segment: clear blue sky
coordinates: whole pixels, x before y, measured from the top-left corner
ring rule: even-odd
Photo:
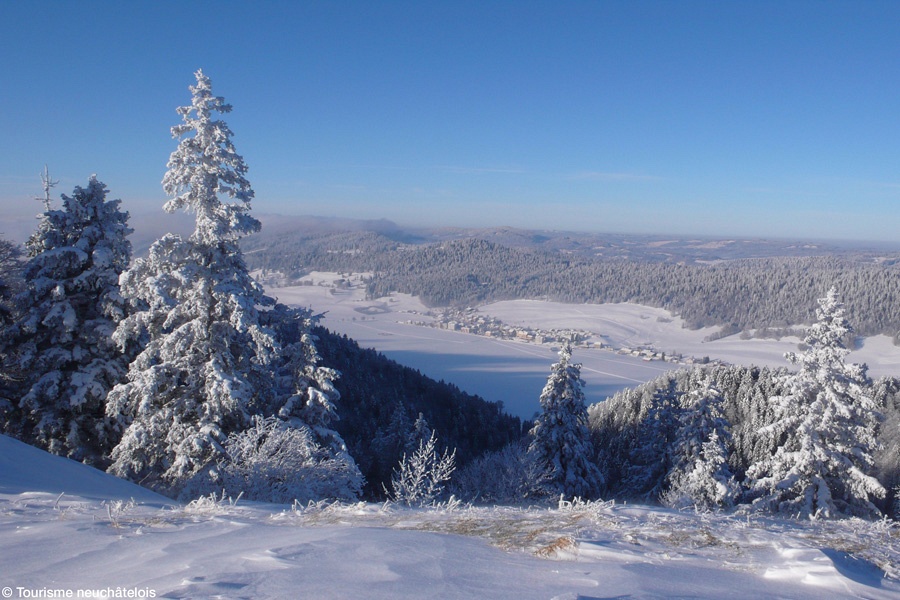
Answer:
[[[187,103],[194,70],[201,67],[235,110],[227,119],[257,195],[254,212],[388,218],[403,224],[492,225],[621,232],[900,240],[900,2],[671,1],[283,2],[65,1],[5,0],[0,3],[0,211],[7,216],[36,213],[40,171],[46,163],[66,194],[95,172],[134,215],[157,210],[165,200],[160,183],[174,145],[168,130],[180,120],[174,108]]]

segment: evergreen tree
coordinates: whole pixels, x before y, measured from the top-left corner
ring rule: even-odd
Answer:
[[[7,345],[3,338],[7,329],[15,320],[13,301],[22,284],[22,275],[21,252],[16,244],[4,239],[0,239],[0,431],[7,431],[13,424],[11,420],[18,401],[17,395],[19,390],[20,376],[14,364],[15,347]]]
[[[682,408],[679,414],[679,429],[671,452],[673,465],[666,478],[669,486],[662,499],[665,504],[679,508],[691,506],[702,508],[729,507],[734,503],[739,491],[728,464],[728,450],[727,445],[730,440],[727,423],[722,412],[723,399],[720,391],[712,381],[707,379],[691,392],[682,396]]]
[[[172,198],[163,207],[169,212],[185,209],[196,214],[195,230],[188,239],[168,234],[153,244],[146,259],[138,260],[122,278],[122,289],[137,311],[122,323],[114,336],[120,345],[136,344],[142,349],[129,368],[128,380],[109,394],[108,410],[123,430],[122,442],[113,451],[110,472],[176,494],[187,479],[200,486],[195,475],[226,457],[223,445],[228,435],[248,428],[254,415],[271,416],[277,413],[284,420],[311,418],[317,427],[326,425],[336,395],[330,380],[337,374],[318,367],[307,315],[276,306],[249,274],[238,244],[240,238],[259,230],[260,223],[248,214],[254,193],[245,175],[248,168],[233,146],[231,129],[214,115],[232,110],[221,97],[213,96],[209,78],[197,70],[191,105],[176,109],[185,122],[172,128],[172,136],[181,140],[169,160],[162,187]],[[293,335],[282,344],[278,334]]]
[[[333,382],[341,375],[336,370],[320,365],[321,359],[316,346],[317,337],[310,332],[313,322],[310,310],[293,309],[277,303],[274,309],[264,312],[262,321],[274,331],[280,350],[271,367],[274,378],[269,408],[262,408],[265,415],[274,414],[288,426],[308,430],[312,435],[312,439],[321,447],[320,452],[328,455],[339,464],[345,465],[349,478],[363,482],[364,478],[350,454],[341,435],[332,426],[339,418],[335,404],[341,397]]]
[[[420,412],[412,427],[412,430],[406,441],[406,452],[409,454],[413,453],[418,447],[429,440],[432,436],[433,432],[423,414]]]
[[[835,517],[841,515],[875,516],[879,511],[868,499],[884,497],[884,487],[872,475],[872,452],[876,445],[874,434],[879,416],[864,365],[844,363],[844,358],[849,352],[842,341],[852,332],[835,289],[831,288],[826,296],[819,300],[818,321],[811,326],[805,339],[806,349],[800,353],[788,353],[786,357],[801,368],[787,380],[788,394],[771,398],[777,419],[764,430],[781,441],[773,455],[751,466],[748,472],[753,491],[761,496],[755,503],[778,511],[805,516]]]
[[[540,397],[541,411],[530,433],[533,438],[529,448],[547,468],[557,492],[568,498],[580,497],[585,499],[597,497],[604,482],[603,476],[593,459],[593,451],[588,428],[588,420],[582,387],[584,383],[580,376],[581,364],[571,363],[571,346],[566,341],[559,352],[560,361],[552,366],[551,373]]]
[[[376,457],[383,458],[392,465],[396,464],[405,452],[412,452],[416,446],[409,446],[410,432],[413,427],[405,407],[401,401],[397,401],[390,413],[390,420],[387,424],[376,431],[372,439],[371,448]]]
[[[40,226],[27,243],[29,260],[25,269],[25,290],[16,298],[20,317],[4,334],[4,346],[14,355],[13,366],[23,380],[16,423],[11,426],[26,440],[57,454],[92,463],[101,463],[116,442],[105,417],[105,404],[108,391],[124,377],[127,362],[112,342],[111,335],[125,315],[125,304],[119,293],[118,279],[130,261],[131,247],[126,237],[132,230],[127,226],[128,214],[119,211],[120,200],[107,200],[107,187],[92,175],[86,188],[76,187],[72,196],[62,195],[62,210],[47,209],[41,216]]]
[[[680,415],[680,399],[682,392],[676,389],[676,382],[670,379],[665,385],[652,390],[652,386],[648,386],[643,394],[639,414],[646,415],[629,432],[621,468],[621,479],[618,486],[624,497],[654,501],[658,499],[665,489],[667,475],[673,466],[672,447],[678,431]]]

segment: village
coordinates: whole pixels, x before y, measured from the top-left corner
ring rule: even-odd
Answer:
[[[537,344],[555,344],[568,340],[574,347],[598,349],[641,358],[646,361],[662,361],[685,365],[720,363],[707,357],[697,358],[676,353],[661,352],[649,347],[639,347],[633,348],[624,346],[616,347],[603,341],[599,333],[578,329],[547,330],[528,326],[511,326],[494,317],[481,313],[475,308],[470,307],[464,309],[446,308],[430,313],[434,318],[432,322],[410,321],[410,324],[434,327],[454,331],[506,340],[513,340]]]
[[[552,345],[567,341],[580,349],[596,349],[639,358],[646,361],[661,361],[681,365],[726,364],[720,360],[707,357],[686,356],[681,353],[660,351],[648,345],[629,346],[612,344],[599,333],[582,329],[545,329],[524,325],[510,325],[495,317],[485,314],[475,307],[459,308],[452,307],[436,308],[424,311],[409,308],[401,309],[391,305],[397,301],[392,293],[389,297],[365,301],[353,309],[358,315],[353,320],[375,319],[378,314],[397,312],[428,318],[413,318],[403,321],[409,325],[435,328],[504,340],[542,345],[547,344]],[[366,278],[372,275],[368,273],[339,273],[311,272],[299,280],[292,280],[279,271],[254,271],[253,276],[261,283],[275,290],[287,285],[326,288],[330,297],[343,296],[352,297],[363,292]]]

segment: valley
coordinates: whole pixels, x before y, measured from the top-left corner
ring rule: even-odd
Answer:
[[[446,381],[490,401],[502,401],[508,413],[530,420],[539,409],[538,399],[551,365],[556,359],[557,344],[495,338],[434,327],[434,310],[424,305],[417,297],[396,292],[380,299],[366,300],[362,276],[315,271],[298,280],[300,285],[282,286],[277,278],[269,278],[266,292],[287,305],[308,307],[321,316],[321,325],[377,351],[432,378]],[[547,330],[583,330],[592,333],[575,351],[574,358],[583,365],[582,374],[588,404],[599,402],[619,390],[639,385],[669,370],[689,367],[693,363],[707,359],[740,365],[789,366],[782,354],[796,349],[799,338],[743,339],[737,335],[705,342],[718,328],[686,329],[682,320],[665,310],[627,303],[595,305],[523,300],[490,303],[477,309],[478,314],[494,317],[511,326],[540,328]],[[868,364],[872,378],[900,374],[900,351],[886,335],[861,339],[849,360]],[[624,349],[681,355],[683,361],[675,363],[619,353]]]

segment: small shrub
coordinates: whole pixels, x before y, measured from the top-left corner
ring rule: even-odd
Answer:
[[[489,453],[470,463],[455,475],[452,487],[454,494],[464,500],[489,504],[515,504],[545,500],[553,495],[551,474],[534,453],[529,453],[525,442],[514,442],[498,451]]]
[[[388,491],[385,487],[385,492],[392,501],[412,506],[424,506],[434,503],[444,490],[444,483],[448,481],[455,468],[455,450],[450,455],[445,448],[443,455],[439,456],[436,447],[436,437],[433,431],[429,439],[421,441],[417,450],[410,456],[404,454],[398,468],[392,476],[392,490]]]

